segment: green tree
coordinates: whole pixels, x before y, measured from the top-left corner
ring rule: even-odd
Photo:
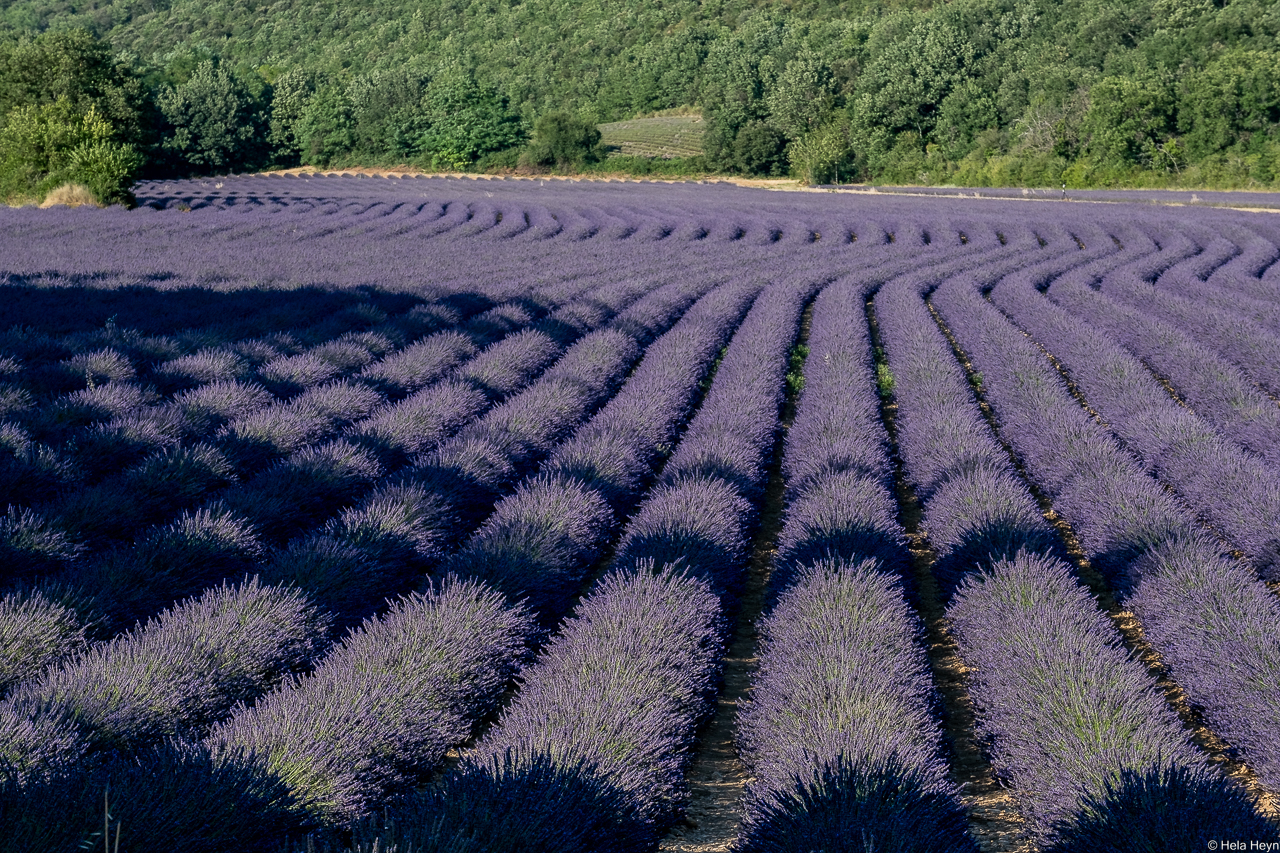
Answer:
[[[1174,128],[1175,102],[1171,88],[1165,81],[1149,77],[1126,77],[1110,76],[1102,79],[1092,86],[1089,92],[1089,107],[1084,116],[1082,128],[1086,153],[1099,161],[1120,165],[1149,164]]]
[[[894,133],[912,131],[924,139],[934,130],[940,105],[953,88],[963,80],[976,57],[975,47],[959,29],[944,20],[927,18],[911,28],[902,36],[889,41],[873,59],[858,80],[851,112],[855,128],[866,138],[881,129]]]
[[[857,174],[857,165],[849,127],[847,121],[832,120],[790,144],[787,152],[793,175],[808,184],[827,184],[852,180]]]
[[[744,174],[767,175],[779,175],[783,173],[786,149],[786,138],[773,126],[763,121],[755,120],[748,123],[738,131],[733,143],[733,153],[732,166]]]
[[[344,90],[338,86],[331,84],[321,86],[309,100],[295,126],[295,132],[300,151],[300,160],[302,164],[325,167],[341,157],[350,155],[356,142],[354,108]]]
[[[480,84],[470,71],[455,67],[437,75],[431,82],[422,103],[428,128],[420,134],[417,141],[421,161],[432,168],[465,168],[484,155],[521,146],[529,137],[525,123],[519,114],[511,108],[507,98],[494,87]],[[565,126],[558,126],[553,135],[558,134],[548,150],[558,162],[566,149],[561,148]],[[585,146],[589,151],[599,144],[599,133],[592,124],[587,126],[596,139]],[[582,163],[582,157],[574,156],[571,160]],[[548,125],[545,133],[554,133]]]
[[[1185,77],[1178,93],[1177,120],[1188,155],[1198,158],[1222,151],[1253,136],[1274,132],[1280,119],[1280,51],[1227,51],[1202,70]]]
[[[300,162],[303,146],[299,133],[300,125],[309,103],[314,93],[314,86],[310,75],[302,69],[290,69],[277,76],[273,86],[267,139],[272,151],[272,159],[280,165],[293,166]]]
[[[110,124],[92,106],[81,114],[69,98],[61,97],[52,103],[16,107],[9,111],[0,127],[0,195],[9,203],[42,199],[53,189],[68,182],[85,185],[100,203],[132,203],[132,197],[129,191],[141,162],[132,146],[116,141]]]
[[[173,169],[184,173],[207,173],[221,171],[237,171],[262,165],[267,151],[264,107],[246,86],[220,64],[207,60],[200,63],[187,81],[178,86],[163,86],[156,100],[165,123],[161,147]]]
[[[788,32],[785,21],[780,15],[763,12],[752,15],[737,31],[724,33],[710,46],[702,72],[700,96],[703,106],[705,127],[703,144],[707,160],[713,168],[726,169],[738,168],[741,148],[736,141],[740,131],[753,122],[766,122],[770,114],[764,97],[776,80],[779,71],[778,64]]]
[[[522,164],[538,166],[554,166],[563,169],[579,167],[587,163],[599,161],[604,156],[600,132],[593,123],[564,112],[552,112],[539,117],[535,123],[532,138],[521,158]]]
[[[0,117],[17,107],[48,105],[63,98],[74,112],[84,115],[91,109],[111,127],[111,139],[137,147],[147,146],[153,137],[154,114],[150,94],[133,68],[126,62],[114,56],[109,46],[82,30],[52,31],[10,42],[0,41]]]
[[[811,50],[806,50],[789,61],[764,98],[765,105],[769,111],[769,122],[790,140],[798,139],[816,130],[821,122],[830,116],[835,104],[835,78],[823,58]]]

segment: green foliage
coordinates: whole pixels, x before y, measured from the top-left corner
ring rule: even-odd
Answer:
[[[895,381],[892,373],[887,364],[879,363],[876,369],[876,380],[877,390],[882,399],[889,400],[892,396],[895,386]]]
[[[273,152],[273,158],[277,165],[292,166],[300,164],[304,145],[299,135],[300,125],[314,93],[314,86],[310,75],[302,69],[290,69],[277,76],[273,83],[267,140]]]
[[[1106,77],[1089,89],[1090,105],[1084,117],[1085,151],[1099,160],[1125,164],[1151,164],[1159,147],[1174,127],[1174,100],[1171,87],[1161,80],[1129,77]]]
[[[0,32],[31,33],[0,39],[0,113],[66,98],[78,116],[93,110],[111,126],[111,139],[150,157],[149,171],[213,172],[276,165],[412,162],[431,168],[512,168],[534,117],[562,113],[595,124],[680,106],[697,106],[703,116],[702,152],[677,166],[600,161],[593,142],[560,151],[535,132],[524,163],[584,169],[712,170],[879,182],[1251,186],[1275,185],[1280,167],[1280,2],[1262,0],[790,0],[783,6],[750,0],[667,0],[662,3],[458,0],[392,0],[354,7],[318,0],[263,6],[232,0],[9,0],[0,6]]]
[[[792,143],[787,151],[793,175],[808,184],[823,184],[847,182],[856,177],[858,169],[848,122],[831,121]]]
[[[793,402],[804,388],[805,380],[803,370],[805,361],[810,353],[810,349],[807,345],[796,343],[790,353],[788,363],[788,371],[786,375],[786,383],[787,391]]]
[[[1187,155],[1198,159],[1264,135],[1280,121],[1280,51],[1250,51],[1228,51],[1201,70],[1184,78],[1178,94],[1177,124],[1184,137]]]
[[[292,128],[302,164],[327,167],[335,160],[351,153],[356,145],[356,124],[354,107],[342,89],[332,84],[319,88],[308,101]]]
[[[162,87],[157,97],[157,104],[163,118],[164,128],[160,149],[171,167],[181,173],[215,173],[247,170],[262,164],[266,155],[266,124],[263,105],[245,85],[224,67],[212,61],[204,61],[198,65],[189,79],[180,85]]]
[[[101,204],[132,202],[129,190],[141,162],[132,147],[114,140],[112,127],[100,116],[92,105],[81,115],[69,98],[61,97],[50,104],[14,107],[6,116],[0,131],[0,196],[7,202],[41,200],[53,189],[65,183],[84,184]]]
[[[75,113],[84,115],[91,109],[110,126],[112,139],[134,146],[144,146],[151,140],[153,119],[149,94],[138,76],[126,61],[113,56],[110,47],[82,30],[44,32],[36,37],[7,42],[0,40],[0,115],[7,115],[17,107],[47,105],[64,98]]]
[[[911,131],[924,138],[933,130],[940,105],[955,86],[963,80],[976,57],[974,44],[954,26],[945,21],[926,20],[910,28],[902,37],[893,39],[875,56],[858,80],[850,110],[856,134],[860,139],[868,139],[886,130],[892,133]],[[889,29],[898,22],[888,18],[884,26]]]
[[[748,174],[773,176],[782,174],[785,155],[786,140],[780,131],[764,121],[755,120],[748,123],[738,131],[732,146],[732,166],[741,172]]]
[[[770,123],[791,141],[812,133],[832,111],[835,101],[835,79],[824,58],[809,49],[790,60],[763,100],[770,115]]]
[[[604,158],[604,150],[601,144],[601,134],[593,123],[564,112],[552,112],[538,118],[534,126],[532,138],[521,158],[522,164],[541,167],[554,166],[561,169],[575,168],[587,163],[597,162]]]
[[[423,102],[426,129],[418,136],[417,148],[431,168],[466,169],[484,155],[518,147],[529,137],[521,116],[510,107],[505,96],[494,87],[482,85],[466,70],[456,67],[432,80]],[[586,147],[593,150],[599,142],[600,134],[591,126],[595,141]]]

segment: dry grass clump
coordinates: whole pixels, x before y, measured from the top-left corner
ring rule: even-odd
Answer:
[[[61,185],[50,191],[44,199],[38,206],[43,209],[58,205],[73,207],[84,205],[102,206],[88,187],[78,183],[69,182]]]

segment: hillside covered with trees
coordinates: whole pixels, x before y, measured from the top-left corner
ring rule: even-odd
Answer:
[[[432,169],[573,168],[601,155],[593,125],[678,107],[697,107],[705,118],[704,154],[683,168],[765,175],[793,174],[805,180],[1024,185],[1162,185],[1264,187],[1280,184],[1280,4],[1267,0],[956,0],[947,3],[712,0],[656,0],[652,2],[529,0],[383,0],[355,7],[327,0],[5,0],[0,9],[0,132],[6,197],[78,174],[105,184],[122,174],[210,174],[274,166],[409,163]]]

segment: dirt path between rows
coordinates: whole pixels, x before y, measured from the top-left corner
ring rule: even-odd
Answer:
[[[783,519],[785,483],[781,468],[786,435],[795,417],[798,389],[788,388],[770,466],[759,528],[752,544],[752,552],[733,637],[724,665],[724,681],[713,716],[701,731],[697,748],[686,777],[691,792],[685,818],[670,830],[658,849],[664,853],[717,853],[730,850],[741,826],[741,799],[751,774],[737,756],[734,739],[738,711],[749,690],[756,668],[757,630]],[[812,321],[813,300],[803,311],[796,347],[806,346]]]

